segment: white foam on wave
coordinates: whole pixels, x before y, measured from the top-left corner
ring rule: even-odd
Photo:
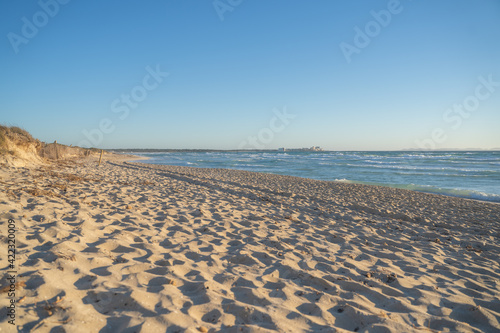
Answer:
[[[487,201],[500,202],[500,195],[482,192],[480,191],[465,189],[455,188],[451,189],[443,188],[427,185],[419,185],[411,184],[406,186],[407,189],[429,193],[446,195],[471,199]]]
[[[388,184],[371,182],[357,181],[347,180],[349,179],[335,179],[335,181],[345,183],[349,183],[381,186],[397,188],[428,193],[435,194],[451,196],[484,201],[496,202],[500,202],[500,195],[497,194],[487,193],[480,191],[466,189],[454,188],[453,189],[447,188],[443,188],[431,185],[403,184]]]
[[[385,186],[473,199],[500,202],[500,193],[494,185],[499,184],[500,178],[499,166],[500,155],[490,153],[485,156],[476,153],[470,154],[448,152],[444,153],[426,152],[329,152],[308,154],[292,152],[283,153],[275,152],[178,152],[174,153],[165,153],[139,154],[153,157],[145,163],[224,168],[237,168],[254,171],[275,173],[314,179],[331,180],[347,183],[356,183]],[[414,184],[435,184],[427,186]]]

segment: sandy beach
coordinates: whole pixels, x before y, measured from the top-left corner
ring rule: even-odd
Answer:
[[[1,268],[0,327],[3,332],[175,332],[500,332],[500,204],[489,203],[382,187],[319,181],[244,171],[148,165],[108,156],[99,168],[96,158],[22,166],[3,165],[0,170],[0,208]],[[8,219],[15,221],[16,257],[16,311],[15,326],[8,324],[7,269]]]

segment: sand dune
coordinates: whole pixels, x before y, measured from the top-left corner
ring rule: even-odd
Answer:
[[[7,218],[16,220],[18,280],[26,285],[19,285],[16,323],[20,331],[53,332],[345,332],[500,332],[500,205],[381,187],[317,181],[291,177],[231,170],[157,166],[136,163],[106,162],[97,169],[95,161],[24,168],[3,166],[0,172],[0,232],[2,251],[6,251]],[[2,331],[11,328],[6,319],[7,296],[0,298],[0,316]],[[9,264],[2,255],[0,266],[3,270]]]

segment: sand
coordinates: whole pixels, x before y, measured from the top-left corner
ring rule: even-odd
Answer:
[[[5,287],[0,292],[0,326],[3,332],[150,332],[485,332],[500,332],[500,205],[496,204],[381,187],[309,180],[300,178],[231,170],[160,166],[107,160],[97,169],[95,159],[25,167],[2,166],[0,170],[0,265],[2,276],[0,288],[6,286],[8,218],[12,218],[16,225],[17,275],[15,328],[8,323],[7,310],[9,300]]]

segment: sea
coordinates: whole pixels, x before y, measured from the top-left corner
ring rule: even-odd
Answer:
[[[269,151],[258,152],[210,151],[171,151],[167,152],[134,152],[134,154],[149,157],[144,163],[197,167],[202,168],[216,168],[235,169],[300,177],[321,180],[386,186],[444,195],[495,202],[500,202],[500,151],[364,151],[331,151],[315,152],[301,151],[291,152]]]

